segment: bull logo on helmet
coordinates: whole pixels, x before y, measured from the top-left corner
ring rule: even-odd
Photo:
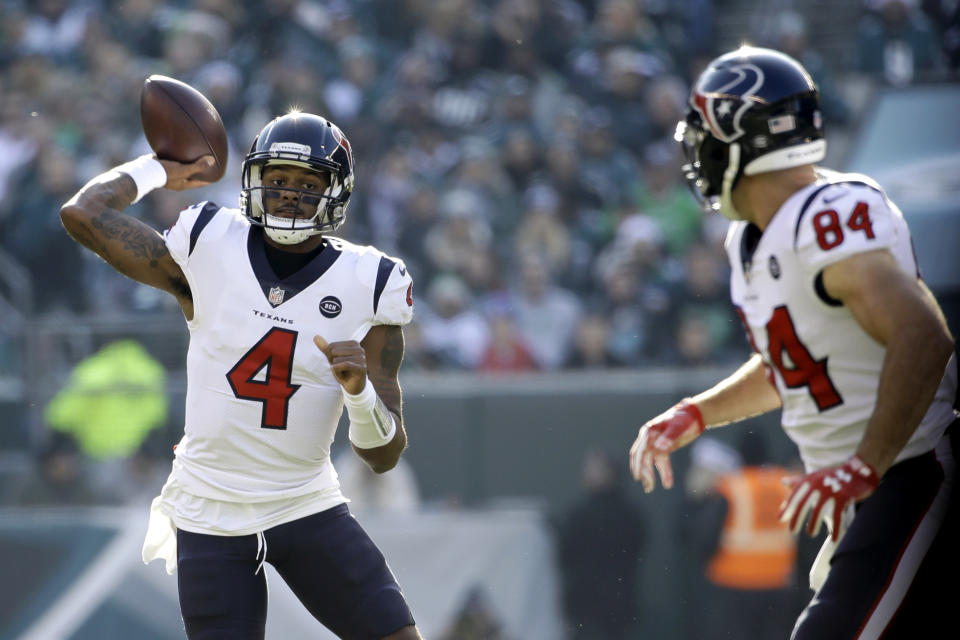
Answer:
[[[731,143],[743,135],[744,131],[740,124],[744,115],[760,98],[753,99],[764,84],[764,72],[758,67],[751,64],[742,64],[720,70],[710,75],[708,81],[695,88],[690,101],[692,107],[698,112],[713,136],[725,143]]]

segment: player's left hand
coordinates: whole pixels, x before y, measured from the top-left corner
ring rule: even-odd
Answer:
[[[705,427],[702,415],[697,405],[686,398],[665,412],[644,424],[640,429],[638,435],[629,452],[631,472],[635,480],[640,480],[646,493],[653,491],[655,484],[654,467],[659,472],[662,485],[666,490],[673,486],[673,472],[669,457],[670,453],[689,443],[703,432]]]
[[[335,377],[347,393],[354,395],[359,394],[364,388],[367,376],[367,371],[365,350],[359,342],[351,340],[329,343],[322,337],[318,335],[313,338],[314,342],[327,358]]]
[[[873,467],[861,459],[857,454],[844,463],[804,475],[788,478],[784,481],[792,491],[781,506],[780,521],[786,523],[795,535],[799,532],[804,520],[809,513],[807,532],[811,537],[818,534],[823,521],[822,515],[831,519],[830,535],[834,542],[838,541],[840,533],[840,524],[842,513],[848,504],[863,501],[876,490],[880,479]]]

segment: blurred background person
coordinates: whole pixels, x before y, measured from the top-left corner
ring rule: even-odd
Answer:
[[[639,563],[645,551],[646,529],[641,509],[625,492],[626,471],[610,453],[600,449],[590,449],[584,453],[581,470],[582,494],[560,517],[557,526],[557,550],[562,579],[562,598],[569,638],[580,640],[624,640],[637,637],[643,630],[638,604],[644,587],[638,580]]]
[[[714,438],[698,439],[690,450],[691,462],[685,478],[686,505],[680,529],[693,557],[694,583],[687,601],[693,612],[689,638],[707,640],[714,638],[751,638],[760,640],[786,637],[801,607],[796,607],[793,591],[796,569],[797,542],[779,518],[779,509],[788,492],[782,481],[788,470],[772,464],[763,433],[756,430],[745,430],[735,448]]]
[[[942,56],[928,18],[921,10],[919,0],[866,0],[865,4],[870,11],[861,18],[857,31],[856,67],[861,71],[875,75],[895,86],[909,85],[918,76],[923,76],[940,68],[942,64]]]

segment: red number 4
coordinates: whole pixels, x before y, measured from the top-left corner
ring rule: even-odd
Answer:
[[[835,387],[827,372],[827,358],[815,360],[797,334],[791,316],[785,306],[778,306],[774,311],[766,326],[768,337],[768,350],[774,367],[780,372],[785,384],[789,388],[807,387],[820,412],[843,403],[843,399]],[[793,367],[788,367],[784,361],[784,352],[788,355]]]
[[[832,249],[842,243],[844,239],[844,232],[838,214],[835,210],[830,209],[819,212],[813,218],[813,225],[816,232],[818,245],[824,250]],[[875,238],[868,210],[867,202],[858,202],[846,223],[846,227],[852,231],[863,231],[869,240]]]
[[[261,402],[263,406],[261,428],[286,430],[289,400],[301,385],[291,384],[293,354],[296,344],[297,332],[275,327],[269,330],[235,365],[226,376],[235,396],[241,399]],[[256,379],[260,371],[264,372],[262,379]]]
[[[815,360],[797,334],[791,316],[785,306],[778,306],[774,311],[766,326],[769,352],[773,367],[777,369],[788,388],[807,387],[819,410],[823,411],[843,403],[843,399],[835,387],[827,372],[827,359]],[[735,308],[747,331],[747,337],[754,350],[759,353],[750,326],[741,308]],[[775,385],[771,368],[767,365],[767,372],[771,385]],[[789,357],[790,367],[784,360],[784,352]]]

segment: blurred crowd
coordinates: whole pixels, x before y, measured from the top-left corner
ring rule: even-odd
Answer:
[[[26,268],[32,284],[32,313],[101,314],[174,310],[164,295],[126,280],[74,244],[61,229],[56,211],[81,185],[95,174],[149,150],[139,128],[139,91],[145,76],[159,72],[195,85],[215,103],[229,131],[232,158],[225,179],[209,188],[181,193],[158,191],[128,211],[160,229],[170,226],[182,208],[203,199],[236,207],[242,158],[257,131],[273,117],[294,108],[327,116],[347,132],[357,157],[357,185],[342,236],[403,258],[415,277],[416,320],[407,332],[406,368],[510,371],[703,363],[742,358],[747,347],[727,297],[722,218],[702,215],[681,180],[674,126],[684,112],[689,81],[718,50],[717,16],[738,2],[719,0],[252,0],[0,0],[0,249]],[[850,60],[825,60],[808,47],[805,18],[781,0],[755,26],[754,42],[780,48],[801,59],[828,93],[827,123],[843,127],[852,113],[832,84],[834,73],[860,70],[892,84],[958,65],[958,3],[870,0],[861,7],[855,54]]]

